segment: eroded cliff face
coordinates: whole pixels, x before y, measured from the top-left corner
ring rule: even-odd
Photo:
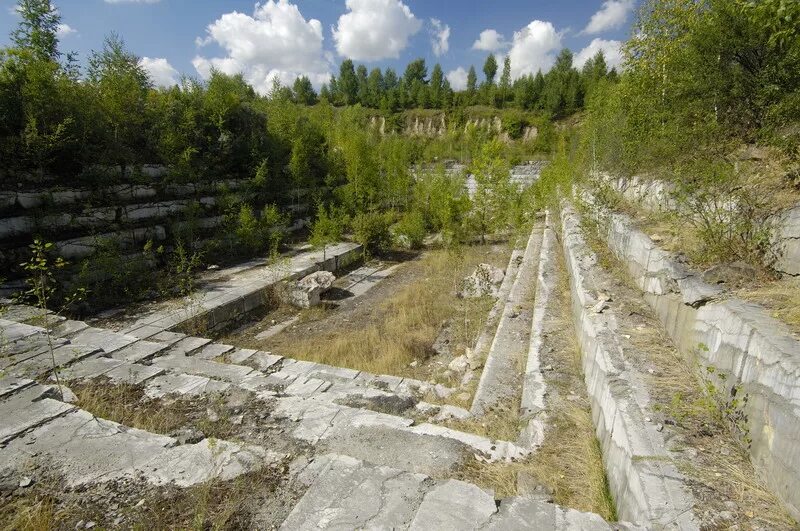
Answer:
[[[402,134],[414,136],[437,137],[443,136],[451,128],[446,114],[438,114],[433,116],[408,116],[403,124]],[[463,133],[469,132],[470,128],[490,134],[496,134],[503,140],[508,142],[512,140],[509,135],[503,128],[502,121],[499,116],[489,118],[469,118],[463,127]],[[384,135],[392,131],[387,131],[386,117],[380,116],[373,116],[370,120],[370,127],[377,131],[380,135]],[[534,126],[525,126],[520,140],[527,141],[534,140],[538,135],[538,128]]]

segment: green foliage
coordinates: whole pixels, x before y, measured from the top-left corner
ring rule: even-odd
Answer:
[[[393,214],[390,212],[367,212],[360,213],[353,218],[353,227],[355,240],[363,246],[365,253],[379,253],[388,250],[392,243],[392,239],[390,228],[393,222]]]
[[[426,233],[426,227],[425,220],[421,212],[417,211],[410,211],[404,215],[394,228],[398,243],[402,246],[412,249],[417,249],[422,246]]]
[[[60,15],[56,7],[51,4],[50,0],[20,0],[16,6],[16,11],[22,19],[17,29],[12,32],[11,37],[14,44],[18,48],[31,51],[38,60],[56,61],[59,57],[57,33],[61,19]]]
[[[271,254],[276,254],[283,239],[283,234],[286,218],[275,205],[267,205],[258,217],[252,206],[246,203],[240,205],[234,221],[234,230],[238,243],[243,246],[246,253],[251,255],[267,251]]]
[[[317,211],[316,220],[312,226],[309,241],[313,246],[323,248],[323,254],[328,245],[341,241],[343,232],[348,220],[345,214],[339,209],[333,207],[329,208],[320,202]]]
[[[168,270],[169,274],[167,281],[171,292],[175,292],[183,296],[189,296],[194,290],[194,284],[196,273],[202,262],[202,253],[193,250],[179,239],[168,263]]]
[[[510,207],[513,195],[516,191],[514,186],[510,179],[510,169],[508,161],[502,156],[503,148],[499,141],[493,139],[484,145],[478,157],[472,161],[471,171],[474,176],[476,186],[472,198],[471,210],[467,219],[468,227],[473,234],[480,236],[481,242],[485,242],[485,238],[489,234],[506,229],[510,221]]]
[[[157,281],[155,266],[164,253],[163,248],[153,249],[153,244],[150,240],[140,253],[124,254],[117,240],[109,239],[97,240],[95,253],[89,258],[82,260],[75,281],[78,286],[86,292],[86,301],[92,309],[107,308],[118,304],[122,301],[134,301],[145,297]]]

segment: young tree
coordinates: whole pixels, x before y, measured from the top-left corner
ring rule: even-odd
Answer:
[[[58,42],[57,33],[61,18],[57,9],[51,4],[50,0],[20,0],[16,9],[21,19],[18,28],[12,32],[11,37],[12,41],[16,47],[32,51],[37,59],[56,61],[61,55],[58,50]]]
[[[312,224],[309,242],[315,247],[323,249],[323,262],[327,259],[326,254],[327,246],[338,242],[341,240],[344,227],[344,219],[340,212],[333,208],[327,209],[324,204],[320,203],[317,209],[316,221]]]
[[[299,76],[295,81],[293,85],[294,101],[301,104],[308,105],[314,105],[317,101],[317,95],[308,77],[304,76]]]
[[[147,113],[146,105],[148,92],[152,86],[148,74],[141,65],[138,57],[126,49],[124,43],[120,37],[113,33],[105,39],[103,50],[91,54],[88,67],[88,81],[96,91],[103,120],[101,158],[102,162],[117,164],[123,176],[128,166],[142,158],[147,141],[147,132],[145,128]]]
[[[340,74],[337,83],[338,89],[342,96],[343,103],[347,105],[352,105],[356,103],[358,99],[358,88],[359,86],[353,62],[349,59],[345,59],[340,66]]]
[[[469,104],[473,104],[474,102],[477,91],[477,77],[476,72],[474,66],[471,65],[467,77],[467,85],[466,90]]]
[[[495,77],[497,72],[498,66],[496,59],[493,54],[489,54],[484,64],[483,69],[486,79],[486,85],[493,85]]]
[[[470,225],[473,231],[480,235],[481,242],[485,243],[487,234],[504,229],[509,219],[515,191],[514,186],[510,179],[510,169],[507,159],[503,155],[503,146],[496,138],[484,144],[479,155],[472,162],[471,169],[475,180],[476,188],[472,198],[472,206],[470,214]]]
[[[510,57],[506,56],[504,60],[504,64],[498,88],[498,107],[502,108],[507,100],[508,100],[511,88],[511,68]]]
[[[430,91],[430,106],[433,108],[443,108],[444,88],[444,76],[443,71],[439,63],[436,63],[431,74],[430,85],[429,83]]]
[[[356,70],[357,86],[358,86],[357,93],[357,101],[361,103],[361,105],[366,107],[369,106],[368,76],[367,68],[363,65],[359,65]]]

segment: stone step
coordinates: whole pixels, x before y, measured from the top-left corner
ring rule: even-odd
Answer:
[[[192,356],[183,356],[179,354],[172,354],[156,358],[153,362],[153,366],[169,370],[175,370],[182,373],[196,375],[234,383],[241,381],[249,374],[254,371],[252,368],[241,365],[228,364],[202,359]]]
[[[61,371],[59,376],[65,380],[84,380],[96,378],[101,376],[109,379],[115,383],[126,383],[134,385],[140,384],[165,372],[164,368],[153,366],[148,366],[111,358],[97,357],[79,362]]]
[[[544,439],[547,415],[545,408],[546,385],[541,368],[541,356],[548,340],[544,328],[551,302],[551,297],[557,285],[560,272],[557,267],[556,258],[558,251],[555,231],[551,225],[550,211],[546,215],[536,279],[535,299],[532,315],[529,348],[522,383],[522,392],[520,404],[520,415],[525,422],[519,438],[520,443],[530,448],[538,447]]]
[[[4,318],[0,318],[0,348],[8,344],[34,336],[43,335],[45,331],[43,327],[34,326]],[[7,314],[0,314],[5,317]]]
[[[374,463],[393,467],[408,471],[438,475],[450,473],[466,459],[476,455],[488,461],[502,461],[522,458],[528,454],[526,450],[506,441],[493,441],[483,437],[429,424],[415,425],[412,419],[380,412],[356,408],[330,402],[323,399],[325,392],[305,398],[296,396],[271,397],[275,404],[273,415],[277,418],[285,418],[293,422],[290,434],[295,438],[327,451],[344,454]]]
[[[3,374],[5,375],[0,376],[0,399],[4,398],[11,395],[16,392],[32,385],[36,382],[29,379],[10,376]]]
[[[498,404],[504,404],[514,399],[519,391],[520,381],[517,367],[520,359],[526,360],[529,346],[536,279],[542,236],[542,227],[536,226],[531,232],[514,281],[504,305],[496,331],[490,347],[472,404],[471,411],[474,415],[482,415]]]
[[[29,419],[24,425],[28,431],[7,442],[0,452],[0,468],[26,472],[33,463],[45,464],[63,478],[65,489],[122,479],[142,479],[154,485],[174,484],[179,487],[186,487],[218,478],[228,480],[276,461],[280,457],[262,449],[219,440],[211,441],[207,439],[195,444],[178,445],[175,439],[122,425],[95,417],[89,413],[53,400],[45,399],[37,403],[39,424]],[[0,411],[6,405],[0,402]],[[7,433],[9,429],[4,427],[2,433]]]
[[[53,349],[52,353],[47,349],[34,356],[26,357],[13,364],[5,369],[6,374],[23,377],[36,378],[40,377],[52,372],[54,365],[60,370],[73,364],[101,354],[101,350],[81,345],[65,344]]]
[[[235,346],[217,343],[210,343],[192,354],[192,357],[207,360],[213,360],[221,356],[233,351]]]
[[[329,454],[318,457],[299,474],[298,482],[309,487],[280,527],[284,530],[309,529],[405,529],[422,530],[533,529],[545,531],[632,529],[626,524],[610,525],[597,515],[567,509],[530,497],[516,497],[498,501],[489,493],[472,484],[456,480],[436,480],[423,474],[412,473],[388,467],[373,465],[345,455]]]
[[[76,409],[74,406],[49,398],[42,398],[45,388],[39,385],[32,385],[7,396],[0,401],[0,444],[5,444],[27,431]],[[5,456],[8,452],[4,449],[0,451],[0,456]],[[4,457],[0,457],[1,462]]]
[[[232,384],[200,376],[178,373],[159,375],[146,383],[145,394],[151,398],[159,398],[171,395],[186,396],[197,396],[209,393],[226,391]]]
[[[72,344],[89,346],[102,349],[106,353],[112,353],[132,344],[139,340],[138,338],[104,329],[92,327],[88,327],[68,337]]]

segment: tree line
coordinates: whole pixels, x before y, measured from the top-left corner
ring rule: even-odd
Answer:
[[[352,60],[346,59],[340,64],[338,76],[332,76],[330,82],[323,85],[317,95],[308,77],[300,76],[290,88],[277,85],[275,90],[299,103],[311,105],[321,100],[340,106],[357,104],[389,113],[415,108],[436,109],[449,109],[476,105],[544,112],[555,118],[564,117],[582,109],[584,97],[600,79],[615,81],[618,77],[616,70],[607,66],[603,52],[599,51],[578,70],[573,65],[573,54],[569,49],[562,49],[553,68],[545,74],[540,71],[520,77],[512,81],[510,57],[504,57],[501,75],[497,80],[498,64],[495,55],[489,54],[483,66],[484,79],[480,83],[474,66],[470,66],[464,90],[454,91],[440,64],[435,64],[429,75],[426,61],[421,58],[409,63],[401,76],[392,68],[368,70],[364,65],[355,66]]]

